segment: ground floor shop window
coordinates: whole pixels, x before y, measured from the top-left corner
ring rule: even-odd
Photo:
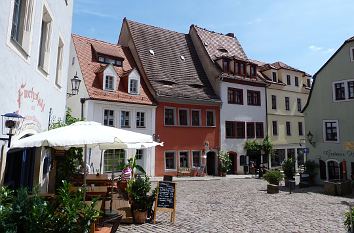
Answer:
[[[193,160],[193,167],[200,167],[201,165],[201,151],[194,151],[192,152]]]
[[[136,152],[136,159],[139,160],[143,159],[143,150],[141,149],[137,149]]]
[[[331,180],[340,179],[340,170],[338,162],[334,161],[329,161],[327,162],[328,170],[328,179]]]
[[[285,159],[285,149],[275,149],[273,153],[274,153],[272,157],[271,164],[272,167],[281,166],[282,163]]]
[[[287,149],[287,158],[290,159],[291,158],[294,162],[295,160],[295,149]]]
[[[182,168],[188,168],[189,166],[189,152],[185,151],[181,152],[179,152],[179,167]]]
[[[104,171],[106,172],[110,172],[119,170],[124,166],[125,162],[125,151],[121,149],[115,149],[113,150],[106,150],[104,153]]]
[[[165,152],[165,169],[168,170],[172,170],[176,169],[176,163],[175,152]]]
[[[246,165],[246,156],[244,155],[240,155],[240,166],[242,166]]]

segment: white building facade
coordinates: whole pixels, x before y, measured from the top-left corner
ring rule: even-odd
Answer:
[[[140,78],[140,74],[135,67],[128,48],[119,45],[115,45],[89,38],[73,35],[73,40],[70,57],[72,63],[69,68],[69,74],[82,77],[83,82],[80,86],[79,94],[74,96],[68,97],[67,104],[72,111],[74,117],[82,118],[88,121],[94,121],[108,126],[120,128],[131,131],[151,135],[155,135],[155,113],[156,107],[144,83]],[[155,158],[155,148],[151,148],[139,150],[132,149],[120,150],[111,150],[101,151],[97,148],[88,151],[87,160],[90,167],[90,173],[108,173],[120,171],[122,165],[127,163],[129,158],[136,156],[138,164],[143,167],[148,176],[154,176],[155,170],[154,164]]]
[[[25,118],[18,127],[12,140],[48,130],[50,118],[63,119],[65,115],[65,106],[67,90],[67,79],[68,62],[65,58],[69,56],[70,39],[72,22],[73,1],[60,0],[9,0],[0,2],[0,58],[1,64],[0,85],[0,114],[15,112]],[[47,161],[50,156],[48,150],[30,149],[8,152],[7,143],[1,142],[0,173],[1,182],[14,187],[23,186],[32,187],[38,184],[42,191],[46,191],[49,170]],[[16,162],[14,158],[22,158],[22,163]],[[6,129],[0,137],[6,137]],[[18,177],[15,173],[21,174]]]

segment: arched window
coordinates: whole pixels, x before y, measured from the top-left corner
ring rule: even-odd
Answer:
[[[322,180],[326,180],[327,176],[326,178],[326,164],[323,160],[319,160],[320,170],[320,179]]]
[[[104,153],[104,172],[109,172],[116,171],[120,170],[125,163],[125,151],[121,149],[112,149],[110,150],[106,150]]]
[[[340,176],[340,171],[338,162],[332,160],[327,162],[328,168],[328,179],[331,180],[339,179],[340,178],[339,174]]]

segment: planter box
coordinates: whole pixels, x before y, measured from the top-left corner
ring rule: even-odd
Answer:
[[[272,194],[279,193],[279,186],[277,185],[272,184],[268,184],[267,187],[267,192],[268,194]]]
[[[330,181],[324,181],[324,190],[325,194],[337,196],[343,196],[348,195],[352,193],[352,185],[350,180],[340,181],[342,180],[334,180]]]

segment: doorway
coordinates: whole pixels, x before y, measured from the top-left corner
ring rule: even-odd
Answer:
[[[34,171],[35,159],[35,154],[36,148],[25,148],[27,149],[16,150],[18,149],[8,151],[7,155],[5,172],[4,181],[4,185],[5,185],[13,189],[17,189],[21,187],[26,187],[30,192],[33,187]]]
[[[207,154],[207,175],[216,175],[216,168],[215,170],[216,162],[216,156],[215,152],[211,151],[210,150]]]
[[[235,152],[229,151],[231,152],[227,152],[229,153],[229,157],[231,161],[231,166],[229,171],[228,174],[237,174],[237,153]]]

